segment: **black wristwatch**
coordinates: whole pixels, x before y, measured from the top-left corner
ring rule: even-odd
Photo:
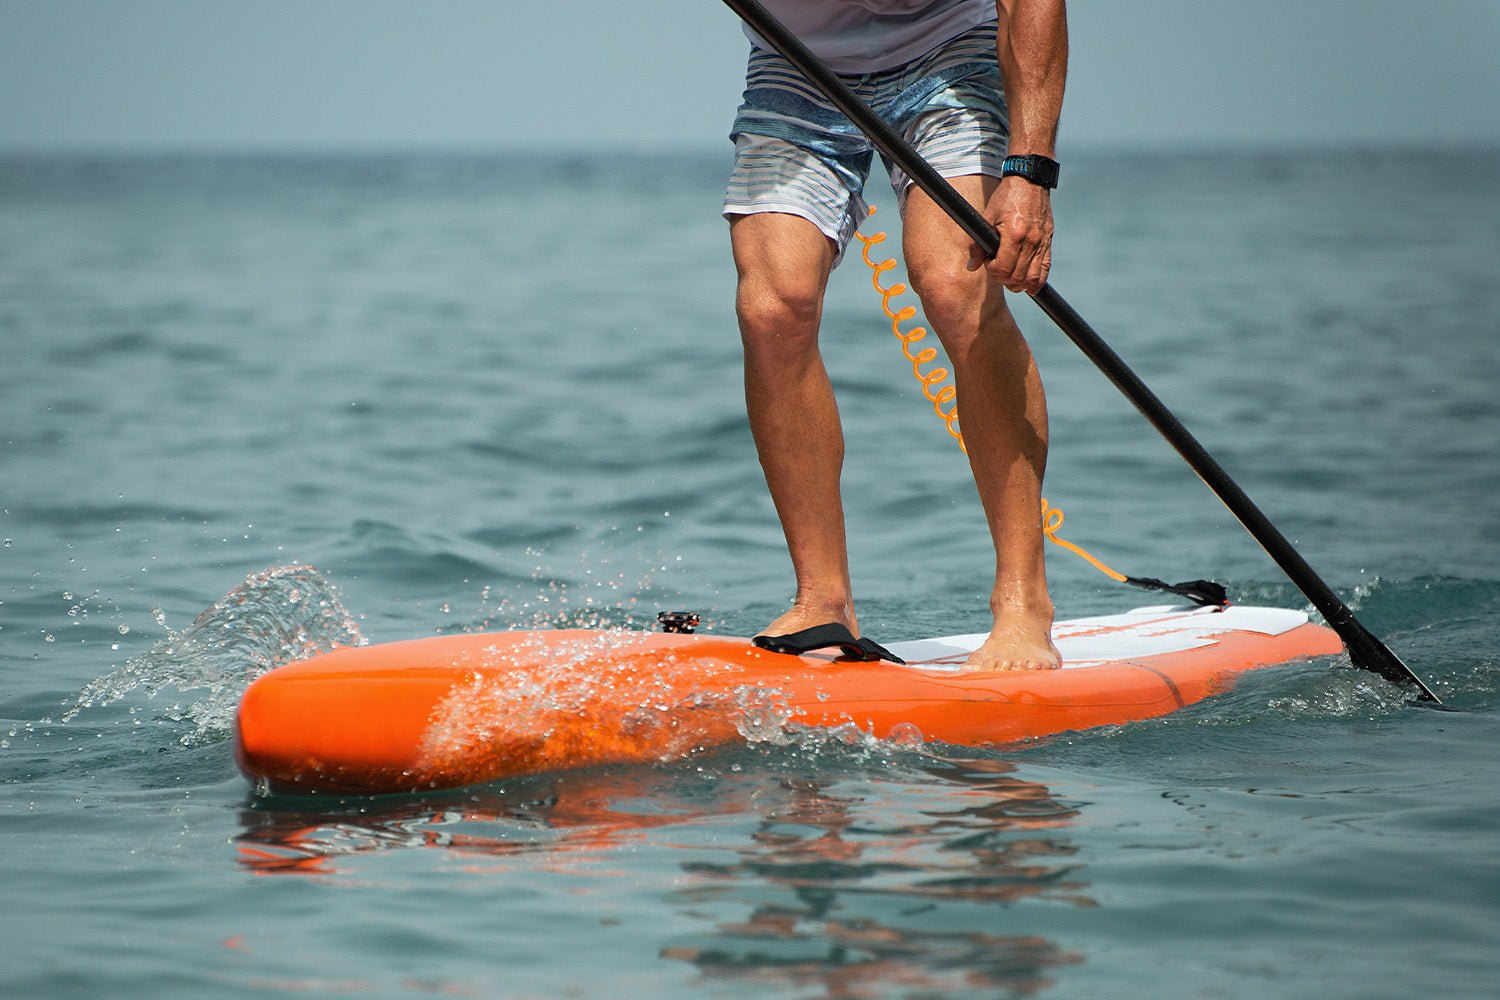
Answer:
[[[1014,175],[1048,189],[1053,189],[1057,187],[1060,169],[1059,162],[1044,156],[1032,154],[1008,156],[1002,161],[1002,178]]]

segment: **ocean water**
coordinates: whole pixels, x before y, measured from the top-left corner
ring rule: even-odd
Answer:
[[[1268,155],[1074,155],[1059,193],[1055,285],[1191,429],[1327,580],[1454,710],[1437,712],[1336,656],[1254,674],[1229,694],[1161,719],[1012,747],[901,746],[809,738],[755,742],[648,766],[575,771],[432,795],[340,800],[258,797],[234,767],[230,735],[237,696],[256,673],[312,649],[457,631],[571,624],[648,627],[658,609],[694,608],[713,632],[751,634],[789,600],[790,570],[743,418],[727,236],[717,213],[725,156],[12,157],[0,159],[0,990],[3,998],[312,996],[933,998],[938,997],[1494,997],[1500,965],[1500,166],[1496,152],[1305,151]],[[845,489],[862,627],[880,641],[984,629],[990,555],[963,459],[919,392],[858,260],[835,272],[823,338],[849,437]],[[1237,602],[1306,607],[1306,601],[1142,419],[1028,302],[1017,306],[1049,386],[1053,445],[1046,496],[1068,516],[1062,534],[1130,575],[1221,580]],[[1059,613],[1072,617],[1153,602],[1057,548],[1048,569]],[[900,229],[883,191],[873,229]]]

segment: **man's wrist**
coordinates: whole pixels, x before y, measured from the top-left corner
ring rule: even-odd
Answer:
[[[1032,183],[1050,190],[1057,187],[1060,170],[1060,165],[1056,160],[1037,154],[1007,156],[1002,162],[1001,171],[1002,179],[1011,176],[1018,176]]]

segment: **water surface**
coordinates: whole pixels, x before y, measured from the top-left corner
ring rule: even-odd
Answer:
[[[1260,673],[1228,695],[1162,719],[1009,748],[911,747],[807,738],[756,742],[645,767],[578,771],[429,796],[339,801],[257,797],[234,767],[229,736],[235,700],[252,675],[294,654],[339,643],[539,625],[645,626],[660,608],[695,608],[715,632],[749,634],[790,597],[790,572],[743,418],[727,239],[717,208],[724,158],[358,157],[7,159],[0,162],[0,871],[6,893],[0,995],[22,997],[325,995],[525,997],[1475,997],[1491,995],[1500,963],[1497,778],[1500,587],[1500,172],[1494,152],[1445,154],[1440,186],[1422,156],[1299,152],[1290,156],[1078,157],[1060,194],[1056,285],[1193,431],[1343,598],[1458,711],[1415,709],[1405,693],[1332,657]],[[990,557],[964,461],[919,393],[860,265],[851,259],[834,278],[823,338],[849,437],[845,487],[862,626],[880,641],[983,629]],[[1018,306],[1050,391],[1053,445],[1046,495],[1068,515],[1063,534],[1131,575],[1221,580],[1238,602],[1304,607],[1306,602],[1188,469],[1035,308]],[[1106,612],[1152,601],[1056,549],[1048,573],[1064,616]],[[875,223],[896,229],[887,198]]]

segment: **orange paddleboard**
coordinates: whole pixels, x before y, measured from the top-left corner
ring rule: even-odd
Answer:
[[[732,741],[782,739],[800,727],[849,727],[879,739],[933,740],[962,745],[993,745],[1158,716],[1229,689],[1242,671],[1343,650],[1336,634],[1295,611],[1251,607],[1209,608],[1159,607],[1057,623],[1053,635],[1067,665],[1053,672],[980,673],[963,669],[963,658],[986,637],[979,634],[889,644],[908,665],[767,652],[741,638],[615,630],[529,631],[445,636],[338,650],[274,669],[252,683],[241,700],[236,725],[236,756],[242,770],[260,789],[281,793],[380,794],[448,788],[539,772],[598,764],[668,760]]]

